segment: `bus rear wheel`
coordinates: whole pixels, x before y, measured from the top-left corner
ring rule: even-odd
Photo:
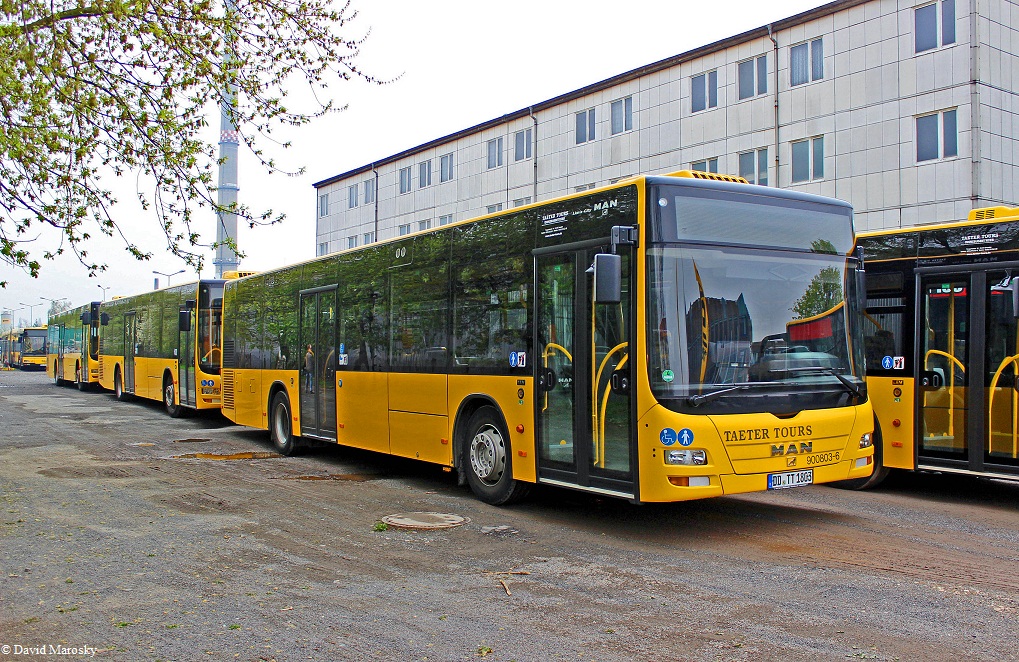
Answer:
[[[90,385],[86,382],[82,380],[81,370],[80,366],[76,367],[75,374],[75,385],[79,391],[84,392],[88,390]]]
[[[287,456],[295,454],[298,447],[298,440],[293,433],[291,409],[288,397],[284,391],[280,391],[273,397],[270,412],[269,430],[272,443],[276,450],[282,455]]]
[[[164,378],[163,389],[163,400],[166,410],[170,417],[174,418],[178,418],[182,416],[184,409],[180,404],[175,404],[176,399],[175,386],[171,375],[167,374]]]
[[[122,374],[119,370],[115,373],[114,382],[114,394],[117,400],[124,401],[128,400],[129,396],[124,390]]]
[[[59,373],[57,371],[58,365],[55,361],[53,368],[53,384],[57,386],[63,386],[63,380],[59,377]]]
[[[512,461],[510,441],[497,410],[489,405],[478,409],[468,420],[462,459],[468,483],[477,497],[487,503],[494,505],[508,504],[523,498],[529,489],[529,485],[514,480],[512,476]]]

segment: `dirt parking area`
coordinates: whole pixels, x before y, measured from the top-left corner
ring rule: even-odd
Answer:
[[[758,660],[762,659],[1019,660],[1019,484],[928,475],[903,476],[877,491],[854,493],[822,486],[661,506],[642,506],[556,489],[538,489],[522,504],[502,509],[481,503],[438,467],[342,448],[320,448],[294,458],[277,457],[263,432],[241,429],[214,415],[172,420],[156,404],[116,402],[110,394],[52,386],[42,373],[2,372],[0,387],[0,660],[56,659],[62,645],[71,651],[59,659],[166,660]],[[378,526],[385,516],[418,512],[447,514],[454,528],[414,530]]]

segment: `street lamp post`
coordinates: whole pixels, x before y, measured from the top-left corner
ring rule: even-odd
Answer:
[[[33,315],[34,306],[39,305],[32,303],[19,302],[18,301],[19,305],[25,306],[29,309],[30,315],[28,326],[34,326],[34,313]]]
[[[166,277],[167,281],[167,287],[171,286],[170,285],[170,277],[181,274],[186,270],[182,269],[178,271],[170,274],[169,274],[153,270],[152,273],[158,275]]]
[[[102,301],[105,302],[106,293],[109,288],[110,290],[110,286],[108,286],[96,285],[102,290],[103,294],[103,298]]]

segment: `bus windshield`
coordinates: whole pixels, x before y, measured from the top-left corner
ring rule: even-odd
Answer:
[[[838,255],[767,251],[736,247],[669,246],[648,248],[649,297],[648,302],[649,376],[652,390],[662,404],[677,411],[733,413],[763,411],[778,413],[857,404],[864,399],[863,362],[850,343],[846,325],[857,324],[854,261]],[[851,313],[846,315],[848,299]]]
[[[46,354],[46,348],[45,343],[48,333],[46,329],[29,329],[24,332],[21,339],[22,343],[22,355],[40,356]]]

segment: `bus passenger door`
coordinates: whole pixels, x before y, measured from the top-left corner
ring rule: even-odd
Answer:
[[[132,311],[125,314],[125,321],[124,342],[125,346],[124,369],[124,382],[123,387],[125,392],[130,393],[135,393],[135,359],[138,349],[138,328],[136,312]]]
[[[622,301],[611,304],[594,304],[592,265],[596,250],[573,251],[536,257],[537,345],[532,352],[536,375],[536,419],[538,423],[538,474],[541,482],[590,488],[620,496],[636,498],[636,479],[633,464],[635,456],[631,392],[632,376],[630,276],[630,257],[624,252]]]
[[[336,349],[335,345],[336,331],[336,286],[301,292],[301,335],[302,341],[300,398],[301,434],[331,441],[336,441]],[[307,358],[307,347],[311,345],[311,356]]]
[[[197,331],[196,308],[192,301],[188,301],[186,306],[181,307],[179,311],[178,324],[178,397],[181,405],[193,407],[197,406],[197,396],[195,380],[195,338]]]

